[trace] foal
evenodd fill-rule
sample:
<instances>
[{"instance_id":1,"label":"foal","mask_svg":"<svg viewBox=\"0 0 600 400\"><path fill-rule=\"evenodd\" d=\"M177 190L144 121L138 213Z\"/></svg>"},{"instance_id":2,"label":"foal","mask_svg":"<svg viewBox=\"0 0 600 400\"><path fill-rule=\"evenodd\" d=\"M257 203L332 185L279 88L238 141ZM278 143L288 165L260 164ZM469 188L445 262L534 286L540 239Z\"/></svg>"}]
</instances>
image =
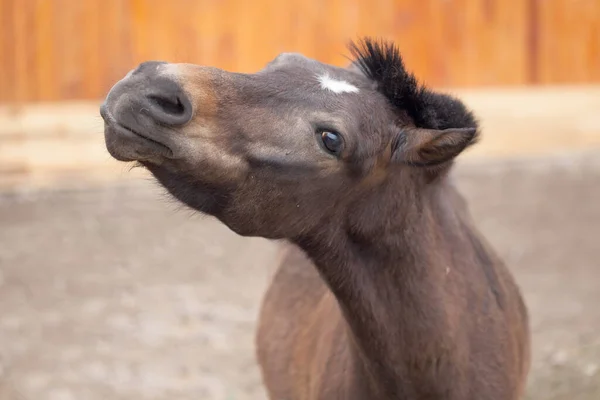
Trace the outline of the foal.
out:
<instances>
[{"instance_id":1,"label":"foal","mask_svg":"<svg viewBox=\"0 0 600 400\"><path fill-rule=\"evenodd\" d=\"M101 108L108 151L120 161L139 161L175 197L192 208L216 217L239 235L288 240L280 267L264 300L257 337L258 357L270 399L352 399L513 400L523 395L530 360L528 316L521 294L508 270L474 228L466 205L447 175L456 156L478 139L477 121L458 99L423 88L406 69L395 45L367 39L349 47L355 59L350 68L338 68L292 53L282 54L256 74L241 74L188 64L143 63L112 88Z\"/></svg>"}]
</instances>

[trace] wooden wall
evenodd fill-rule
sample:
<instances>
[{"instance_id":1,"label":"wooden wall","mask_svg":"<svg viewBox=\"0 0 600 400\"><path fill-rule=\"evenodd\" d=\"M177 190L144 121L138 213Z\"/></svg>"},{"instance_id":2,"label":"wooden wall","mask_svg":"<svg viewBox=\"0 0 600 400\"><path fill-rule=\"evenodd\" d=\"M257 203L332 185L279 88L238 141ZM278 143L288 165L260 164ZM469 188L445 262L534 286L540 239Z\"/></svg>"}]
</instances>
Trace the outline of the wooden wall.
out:
<instances>
[{"instance_id":1,"label":"wooden wall","mask_svg":"<svg viewBox=\"0 0 600 400\"><path fill-rule=\"evenodd\" d=\"M465 86L600 82L600 0L252 0L0 0L0 103L101 98L115 81L141 61L151 59L208 64L231 70L250 72L259 69L281 51L298 51L326 62L344 66L347 40L363 35L372 35L396 40L403 50L408 65L425 81L435 86Z\"/></svg>"}]
</instances>

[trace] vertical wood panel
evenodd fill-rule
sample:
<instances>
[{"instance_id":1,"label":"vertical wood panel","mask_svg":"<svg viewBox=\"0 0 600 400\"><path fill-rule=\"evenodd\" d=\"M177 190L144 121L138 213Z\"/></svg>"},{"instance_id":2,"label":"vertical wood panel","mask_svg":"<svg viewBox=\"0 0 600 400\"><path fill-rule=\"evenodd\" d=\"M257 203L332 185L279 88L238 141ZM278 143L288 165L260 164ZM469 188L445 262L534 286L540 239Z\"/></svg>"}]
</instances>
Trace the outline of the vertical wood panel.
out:
<instances>
[{"instance_id":1,"label":"vertical wood panel","mask_svg":"<svg viewBox=\"0 0 600 400\"><path fill-rule=\"evenodd\" d=\"M84 61L86 56L91 52L100 50L89 47L83 48L88 45L84 40L82 33L85 25L88 24L91 18L97 18L96 15L86 15L84 8L86 2L66 0L53 0L53 17L55 32L54 40L57 45L54 53L59 61L57 70L58 92L62 99L72 99L85 97L85 89L88 77L84 77Z\"/></svg>"},{"instance_id":2,"label":"vertical wood panel","mask_svg":"<svg viewBox=\"0 0 600 400\"><path fill-rule=\"evenodd\" d=\"M260 25L269 24L261 18L261 12L255 3L247 2L241 2L238 6L231 9L233 19L237 21L235 25L235 32L236 40L239 45L238 51L236 55L238 59L235 68L241 72L252 72L255 68L254 63L248 60L257 60L263 58L267 45L258 41L258 37L261 29ZM264 23L257 23L261 21Z\"/></svg>"},{"instance_id":3,"label":"vertical wood panel","mask_svg":"<svg viewBox=\"0 0 600 400\"><path fill-rule=\"evenodd\" d=\"M26 101L29 96L37 99L37 93L34 76L35 56L35 46L33 33L35 28L34 19L35 15L34 8L35 4L31 2L26 2L18 6L13 8L13 13L14 33L12 39L14 43L15 87L15 99L20 102Z\"/></svg>"},{"instance_id":4,"label":"vertical wood panel","mask_svg":"<svg viewBox=\"0 0 600 400\"><path fill-rule=\"evenodd\" d=\"M1 81L0 92L0 97L3 101L16 100L15 85L16 70L15 69L15 46L12 37L15 31L15 26L13 17L16 6L14 0L0 0L0 22L2 25L0 39L0 53L3 57L0 57L0 77Z\"/></svg>"},{"instance_id":5,"label":"vertical wood panel","mask_svg":"<svg viewBox=\"0 0 600 400\"><path fill-rule=\"evenodd\" d=\"M30 93L25 94L30 99L47 101L59 98L58 93L57 78L57 70L60 65L60 58L56 57L55 50L60 45L54 38L54 26L55 22L52 10L54 6L51 0L35 0L35 47L33 50L35 54L35 77L34 79L37 90L37 97Z\"/></svg>"},{"instance_id":6,"label":"vertical wood panel","mask_svg":"<svg viewBox=\"0 0 600 400\"><path fill-rule=\"evenodd\" d=\"M84 79L84 83L81 89L85 98L91 98L98 94L101 90L101 75L102 71L101 64L102 60L101 56L102 52L101 42L100 44L102 14L104 14L104 5L96 1L82 1L81 17L84 23L80 33L83 44L82 75L81 79Z\"/></svg>"},{"instance_id":7,"label":"vertical wood panel","mask_svg":"<svg viewBox=\"0 0 600 400\"><path fill-rule=\"evenodd\" d=\"M525 84L527 79L526 72L529 57L527 43L527 0L516 0L509 2L498 0L453 0L432 3L432 12L438 15L431 20L440 21L431 27L434 31L432 43L435 54L431 55L443 76L437 77L432 72L433 84L440 85L467 86L513 84Z\"/></svg>"},{"instance_id":8,"label":"vertical wood panel","mask_svg":"<svg viewBox=\"0 0 600 400\"><path fill-rule=\"evenodd\" d=\"M222 9L228 9L228 2L224 2L220 7L215 1L209 0L204 0L199 2L191 11L197 16L196 22L189 25L188 29L184 34L182 41L191 45L188 50L188 57L186 57L186 62L194 62L202 64L207 64L214 63L218 57L219 51L219 33L218 24L222 17L221 12ZM230 68L236 68L232 65L229 65ZM187 37L190 37L189 42Z\"/></svg>"},{"instance_id":9,"label":"vertical wood panel","mask_svg":"<svg viewBox=\"0 0 600 400\"><path fill-rule=\"evenodd\" d=\"M150 13L148 1L144 0L131 0L130 3L131 18L129 22L131 25L132 35L131 39L134 59L151 59L151 51L150 44L152 39L150 35L153 35L152 22L150 19Z\"/></svg>"},{"instance_id":10,"label":"vertical wood panel","mask_svg":"<svg viewBox=\"0 0 600 400\"><path fill-rule=\"evenodd\" d=\"M131 37L127 35L123 35L122 31L125 20L122 16L124 8L130 7L128 2L117 0L105 0L104 4L98 17L100 27L98 52L100 56L99 72L100 76L99 82L100 88L99 97L105 95L111 84L115 82L128 71L123 71L122 64L129 62L127 54L122 48L131 42ZM130 28L132 24L128 23L126 27Z\"/></svg>"},{"instance_id":11,"label":"vertical wood panel","mask_svg":"<svg viewBox=\"0 0 600 400\"><path fill-rule=\"evenodd\" d=\"M393 8L388 8L390 4L370 4L366 1L360 1L360 27L357 33L361 36L373 36L396 41L404 58L407 68L416 73L420 79L429 83L437 84L440 80L439 76L436 76L435 63L436 48L435 43L434 27L431 20L433 7L431 2L422 2L418 0L404 0L393 2ZM378 8L380 13L389 16L383 20L388 22L380 25L370 17L372 7Z\"/></svg>"},{"instance_id":12,"label":"vertical wood panel","mask_svg":"<svg viewBox=\"0 0 600 400\"><path fill-rule=\"evenodd\" d=\"M328 63L343 65L348 64L346 45L349 40L365 35L394 39L400 46L408 66L424 81L435 86L462 86L524 84L535 82L548 83L600 82L600 1L596 0L372 0L259 0L252 2L235 0L0 0L0 101L58 100L103 97L112 84L140 62L153 59L214 65L225 69L247 72L256 71L282 51L296 51Z\"/></svg>"},{"instance_id":13,"label":"vertical wood panel","mask_svg":"<svg viewBox=\"0 0 600 400\"><path fill-rule=\"evenodd\" d=\"M137 49L137 44L134 38L134 32L135 26L132 22L134 18L134 14L131 2L124 0L107 0L103 15L103 26L101 31L102 53L104 76L102 80L102 87L101 96L104 96L113 84L124 76L128 71L134 67Z\"/></svg>"},{"instance_id":14,"label":"vertical wood panel","mask_svg":"<svg viewBox=\"0 0 600 400\"><path fill-rule=\"evenodd\" d=\"M539 43L538 47L539 52L536 64L539 83L570 82L578 83L587 82L600 82L600 0L555 0L551 2L535 0L538 11L538 30L537 35Z\"/></svg>"},{"instance_id":15,"label":"vertical wood panel","mask_svg":"<svg viewBox=\"0 0 600 400\"><path fill-rule=\"evenodd\" d=\"M232 71L236 66L237 55L240 50L240 44L236 37L234 30L237 23L234 19L229 17L233 14L237 4L233 1L228 1L226 5L217 9L217 20L221 21L222 29L218 34L218 43L217 52L214 56L216 61L217 57L220 60L213 65L221 65L221 67Z\"/></svg>"}]
</instances>

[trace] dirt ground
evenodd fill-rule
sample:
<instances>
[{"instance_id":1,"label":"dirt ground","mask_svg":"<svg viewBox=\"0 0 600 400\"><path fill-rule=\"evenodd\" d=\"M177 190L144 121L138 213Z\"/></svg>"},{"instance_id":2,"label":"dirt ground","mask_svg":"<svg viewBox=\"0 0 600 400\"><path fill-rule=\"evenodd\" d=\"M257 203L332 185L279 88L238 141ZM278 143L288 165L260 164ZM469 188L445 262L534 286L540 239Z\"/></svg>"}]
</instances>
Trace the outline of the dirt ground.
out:
<instances>
[{"instance_id":1,"label":"dirt ground","mask_svg":"<svg viewBox=\"0 0 600 400\"><path fill-rule=\"evenodd\" d=\"M273 269L276 243L238 237L216 221L192 213L173 202L156 185L144 182L85 190L59 190L24 194L4 193L0 198L0 400L200 399L213 400L252 400L265 399L254 357L254 327L260 301ZM534 357L529 384L530 400L598 400L600 394L600 153L533 160L459 165L455 174L480 226L514 271L529 306L533 333Z\"/></svg>"}]
</instances>

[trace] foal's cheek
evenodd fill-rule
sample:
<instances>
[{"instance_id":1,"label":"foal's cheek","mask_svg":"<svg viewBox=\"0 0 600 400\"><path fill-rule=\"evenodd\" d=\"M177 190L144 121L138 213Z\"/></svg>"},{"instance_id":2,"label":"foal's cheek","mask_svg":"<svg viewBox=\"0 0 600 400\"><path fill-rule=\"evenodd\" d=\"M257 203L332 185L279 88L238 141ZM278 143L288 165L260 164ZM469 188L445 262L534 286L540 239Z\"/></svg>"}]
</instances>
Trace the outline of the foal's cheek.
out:
<instances>
[{"instance_id":1,"label":"foal's cheek","mask_svg":"<svg viewBox=\"0 0 600 400\"><path fill-rule=\"evenodd\" d=\"M200 182L210 184L219 187L231 187L240 183L248 173L248 165L243 158L236 155L225 152L219 147L210 142L206 142L200 147L190 147L186 148L183 158L172 163L172 165L164 165L176 172L183 171L187 175Z\"/></svg>"}]
</instances>

